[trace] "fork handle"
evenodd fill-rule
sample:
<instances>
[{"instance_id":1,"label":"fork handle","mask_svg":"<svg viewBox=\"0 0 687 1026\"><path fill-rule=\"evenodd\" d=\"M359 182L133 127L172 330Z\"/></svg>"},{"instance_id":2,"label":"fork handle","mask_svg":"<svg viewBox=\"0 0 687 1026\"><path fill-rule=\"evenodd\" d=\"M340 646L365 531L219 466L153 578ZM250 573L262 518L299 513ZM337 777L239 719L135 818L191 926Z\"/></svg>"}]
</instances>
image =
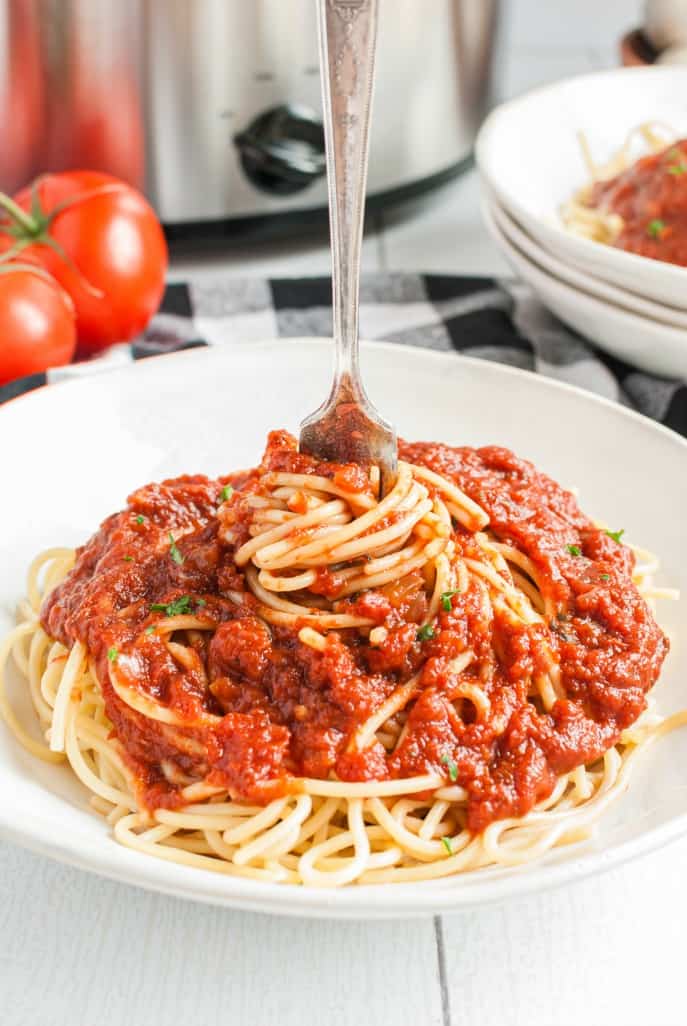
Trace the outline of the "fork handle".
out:
<instances>
[{"instance_id":1,"label":"fork handle","mask_svg":"<svg viewBox=\"0 0 687 1026\"><path fill-rule=\"evenodd\" d=\"M363 229L375 49L377 26L378 0L319 0L318 15L328 182L332 255L333 331L336 353L334 391L345 380L359 396L364 396L359 370L358 345L358 316L360 260Z\"/></svg>"}]
</instances>

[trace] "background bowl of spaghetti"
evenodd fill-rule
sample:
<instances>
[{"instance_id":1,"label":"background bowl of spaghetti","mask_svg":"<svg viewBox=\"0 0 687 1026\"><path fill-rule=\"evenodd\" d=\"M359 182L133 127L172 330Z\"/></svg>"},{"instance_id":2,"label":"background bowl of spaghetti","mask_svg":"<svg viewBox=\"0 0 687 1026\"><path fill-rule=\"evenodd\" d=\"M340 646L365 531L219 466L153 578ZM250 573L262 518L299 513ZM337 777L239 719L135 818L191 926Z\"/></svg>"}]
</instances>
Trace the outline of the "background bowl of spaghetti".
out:
<instances>
[{"instance_id":1,"label":"background bowl of spaghetti","mask_svg":"<svg viewBox=\"0 0 687 1026\"><path fill-rule=\"evenodd\" d=\"M525 229L540 246L570 264L600 278L642 296L683 310L687 308L687 269L651 259L568 233L561 217L561 209L590 179L578 138L583 132L590 151L601 164L618 151L633 128L645 122L658 122L670 127L678 138L687 136L687 107L683 99L687 91L687 68L664 68L627 68L572 78L535 90L496 109L485 122L476 145L477 162L483 181L507 212Z\"/></svg>"},{"instance_id":2,"label":"background bowl of spaghetti","mask_svg":"<svg viewBox=\"0 0 687 1026\"><path fill-rule=\"evenodd\" d=\"M0 410L2 438L17 441L7 452L1 525L7 544L0 594L1 633L10 629L31 555L50 544L78 544L137 484L190 470L216 475L231 467L251 465L272 425L296 427L302 410L313 407L328 378L332 347L327 342L292 340L178 354L95 378L41 390ZM354 917L406 916L479 904L574 880L650 850L687 831L687 734L676 730L653 747L632 777L630 790L606 814L593 841L567 847L522 869L485 870L459 878L417 884L371 885L323 891L238 879L160 861L116 845L106 824L89 810L84 790L66 767L41 765L3 730L0 734L0 831L7 838L64 861L130 883L202 901L285 914ZM687 545L680 516L687 500L687 444L678 437L629 412L578 391L507 368L428 351L376 344L365 347L363 357L372 396L411 438L440 438L452 444L506 443L563 483L580 487L584 507L656 550L663 567L662 581L687 591ZM687 657L680 634L680 604L666 604L661 619L673 639L673 647L655 694L664 715L684 706ZM13 700L29 723L30 713L16 679L9 681Z\"/></svg>"}]
</instances>

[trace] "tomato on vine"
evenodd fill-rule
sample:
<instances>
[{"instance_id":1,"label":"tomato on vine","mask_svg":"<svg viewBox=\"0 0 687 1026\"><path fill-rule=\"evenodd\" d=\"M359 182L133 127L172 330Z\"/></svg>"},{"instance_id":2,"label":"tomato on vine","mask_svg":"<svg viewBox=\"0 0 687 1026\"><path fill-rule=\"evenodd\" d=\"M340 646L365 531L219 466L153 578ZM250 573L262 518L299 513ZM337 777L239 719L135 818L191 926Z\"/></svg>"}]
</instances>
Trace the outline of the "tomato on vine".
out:
<instances>
[{"instance_id":1,"label":"tomato on vine","mask_svg":"<svg viewBox=\"0 0 687 1026\"><path fill-rule=\"evenodd\" d=\"M168 258L166 241L157 217L143 196L130 186L108 174L92 171L71 171L43 176L11 198L0 194L0 207L5 216L0 220L0 254L44 267L68 293L74 304L78 337L77 356L89 356L115 343L128 341L142 332L158 308L163 294Z\"/></svg>"},{"instance_id":2,"label":"tomato on vine","mask_svg":"<svg viewBox=\"0 0 687 1026\"><path fill-rule=\"evenodd\" d=\"M74 307L70 298L57 282L42 268L30 264L4 261L0 266L0 386L14 379L69 363L76 349L76 328Z\"/></svg>"}]
</instances>

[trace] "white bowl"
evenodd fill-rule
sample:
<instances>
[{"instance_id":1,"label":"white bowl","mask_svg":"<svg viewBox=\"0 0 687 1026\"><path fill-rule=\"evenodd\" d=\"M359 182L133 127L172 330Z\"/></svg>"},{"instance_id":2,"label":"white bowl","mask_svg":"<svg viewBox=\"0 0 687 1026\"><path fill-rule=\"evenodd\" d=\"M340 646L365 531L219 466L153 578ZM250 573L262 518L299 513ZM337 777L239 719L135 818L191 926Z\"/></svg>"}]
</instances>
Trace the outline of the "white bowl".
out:
<instances>
[{"instance_id":1,"label":"white bowl","mask_svg":"<svg viewBox=\"0 0 687 1026\"><path fill-rule=\"evenodd\" d=\"M687 311L647 299L593 276L563 261L545 249L523 230L493 196L489 204L490 213L501 232L521 253L559 279L575 288L581 289L600 300L609 302L638 315L678 329L687 330Z\"/></svg>"},{"instance_id":2,"label":"white bowl","mask_svg":"<svg viewBox=\"0 0 687 1026\"><path fill-rule=\"evenodd\" d=\"M86 379L41 389L0 408L0 437L4 442L0 531L6 541L0 578L0 634L9 629L31 555L48 544L79 544L139 484L188 471L216 474L255 462L270 426L296 429L303 413L316 407L331 382L332 342L282 338L274 342L233 344L228 338L223 346L160 357ZM420 883L352 886L334 892L241 879L162 861L117 845L107 824L89 808L87 793L67 767L43 764L26 752L0 723L0 834L52 857L122 881L200 901L282 914L370 918L422 915L504 900L576 880L652 849L687 832L687 731L674 731L651 747L633 774L628 792L606 811L593 841L565 846L527 867L480 871L461 877ZM506 444L564 483L579 485L583 507L653 548L663 563L662 581L687 591L687 541L682 514L687 504L687 442L674 433L618 405L541 377L485 361L393 344L363 346L362 362L370 395L407 438L441 438L452 444ZM683 640L684 606L665 602L660 616L674 642L655 696L665 714L686 705L687 649ZM14 678L11 697L22 707Z\"/></svg>"},{"instance_id":3,"label":"white bowl","mask_svg":"<svg viewBox=\"0 0 687 1026\"><path fill-rule=\"evenodd\" d=\"M571 286L550 271L548 254L542 249L539 260L533 260L511 241L497 222L494 206L485 201L483 205L483 216L490 232L509 263L518 276L530 286L544 304L562 321L601 348L643 370L670 377L687 377L687 331L635 313L604 298L600 299L578 286Z\"/></svg>"},{"instance_id":4,"label":"white bowl","mask_svg":"<svg viewBox=\"0 0 687 1026\"><path fill-rule=\"evenodd\" d=\"M482 127L476 145L477 164L483 178L500 203L536 241L564 261L644 297L685 310L687 306L687 269L627 252L567 233L560 217L560 208L589 178L577 137L584 130L592 153L602 162L623 144L628 131L645 121L659 121L673 127L678 135L687 135L687 67L663 68L628 68L576 77L534 91L495 109Z\"/></svg>"}]
</instances>

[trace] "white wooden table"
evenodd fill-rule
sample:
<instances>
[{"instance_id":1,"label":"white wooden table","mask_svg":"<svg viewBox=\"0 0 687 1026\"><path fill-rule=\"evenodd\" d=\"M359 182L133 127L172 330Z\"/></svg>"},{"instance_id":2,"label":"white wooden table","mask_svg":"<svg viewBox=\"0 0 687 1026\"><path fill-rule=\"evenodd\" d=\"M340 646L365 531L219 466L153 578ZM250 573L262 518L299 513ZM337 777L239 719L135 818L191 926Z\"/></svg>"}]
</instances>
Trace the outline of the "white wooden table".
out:
<instances>
[{"instance_id":1,"label":"white wooden table","mask_svg":"<svg viewBox=\"0 0 687 1026\"><path fill-rule=\"evenodd\" d=\"M622 1022L624 1026L682 1026L687 1020L684 983L687 940L687 841L620 869L570 888L467 914L408 922L366 924L285 920L196 906L102 880L4 844L0 845L0 1024L7 1026L212 1026L216 1024L300 1026L304 1024L436 1026L593 1026ZM547 80L615 62L614 46L621 29L639 22L637 0L508 0L511 13L504 91L510 95ZM367 270L415 269L449 273L494 273L506 270L480 223L476 182L473 174L449 186L418 207L412 219L394 224L383 215L363 248ZM325 244L243 251L240 256L175 261L174 275L226 273L251 276L327 273L329 258Z\"/></svg>"}]
</instances>

